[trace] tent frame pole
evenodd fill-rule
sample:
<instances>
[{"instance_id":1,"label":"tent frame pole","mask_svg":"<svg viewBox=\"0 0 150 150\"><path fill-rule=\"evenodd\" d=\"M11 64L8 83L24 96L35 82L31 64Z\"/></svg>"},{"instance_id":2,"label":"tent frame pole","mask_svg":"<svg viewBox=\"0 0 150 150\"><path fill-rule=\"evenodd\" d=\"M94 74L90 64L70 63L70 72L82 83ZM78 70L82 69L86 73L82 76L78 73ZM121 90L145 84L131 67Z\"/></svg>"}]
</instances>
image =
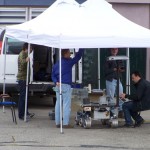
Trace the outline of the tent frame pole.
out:
<instances>
[{"instance_id":1,"label":"tent frame pole","mask_svg":"<svg viewBox=\"0 0 150 150\"><path fill-rule=\"evenodd\" d=\"M98 48L98 89L100 89L100 72L101 74L100 69L100 48Z\"/></svg>"},{"instance_id":2,"label":"tent frame pole","mask_svg":"<svg viewBox=\"0 0 150 150\"><path fill-rule=\"evenodd\" d=\"M4 33L4 36L2 44L2 53L4 48L4 67L3 74L4 72L3 76L4 74L3 81L3 94L5 94L6 90L6 57L7 43L8 39L5 35ZM5 113L5 106L3 106L3 113ZM4 97L3 100L4 101L5 101Z\"/></svg>"},{"instance_id":3,"label":"tent frame pole","mask_svg":"<svg viewBox=\"0 0 150 150\"><path fill-rule=\"evenodd\" d=\"M27 70L26 83L26 89L25 102L25 108L24 117L24 121L27 122L27 112L28 98L28 94L29 80L29 63L30 63L28 60L27 65ZM30 43L28 43L28 56L29 58L30 50Z\"/></svg>"},{"instance_id":4,"label":"tent frame pole","mask_svg":"<svg viewBox=\"0 0 150 150\"><path fill-rule=\"evenodd\" d=\"M60 88L59 92L60 100L60 133L63 134L63 130L62 126L63 122L62 124L63 121L62 118L63 120L63 105L62 92L62 74L61 69L62 71L61 67L62 69L61 63L62 65L61 56L61 48L59 48L59 71L60 77L59 75L59 80L60 86L59 84Z\"/></svg>"},{"instance_id":5,"label":"tent frame pole","mask_svg":"<svg viewBox=\"0 0 150 150\"><path fill-rule=\"evenodd\" d=\"M128 58L126 65L126 93L129 94L130 94L130 58L129 60ZM129 58L130 56L129 52L129 48L127 48L126 52L126 56Z\"/></svg>"}]
</instances>

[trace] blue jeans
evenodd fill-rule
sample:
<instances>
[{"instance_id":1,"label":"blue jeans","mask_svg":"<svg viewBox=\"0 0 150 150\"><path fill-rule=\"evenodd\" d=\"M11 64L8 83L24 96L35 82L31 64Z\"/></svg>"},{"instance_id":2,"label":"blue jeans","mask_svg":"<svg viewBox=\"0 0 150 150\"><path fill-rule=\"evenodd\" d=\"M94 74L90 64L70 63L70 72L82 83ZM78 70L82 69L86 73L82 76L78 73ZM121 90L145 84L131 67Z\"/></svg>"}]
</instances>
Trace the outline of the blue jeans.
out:
<instances>
[{"instance_id":1,"label":"blue jeans","mask_svg":"<svg viewBox=\"0 0 150 150\"><path fill-rule=\"evenodd\" d=\"M130 101L129 102L125 102L122 107L123 109L124 114L125 118L126 125L127 124L133 124L133 122L132 118L137 122L141 121L142 120L144 119L138 114L138 110L136 102Z\"/></svg>"},{"instance_id":2,"label":"blue jeans","mask_svg":"<svg viewBox=\"0 0 150 150\"><path fill-rule=\"evenodd\" d=\"M23 118L24 117L25 107L25 102L26 88L26 81L24 80L20 80L18 81L20 93L19 97L18 106L18 114L19 118Z\"/></svg>"},{"instance_id":3,"label":"blue jeans","mask_svg":"<svg viewBox=\"0 0 150 150\"><path fill-rule=\"evenodd\" d=\"M106 80L106 92L107 96L109 96L110 97L109 102L110 104L114 104L115 103L114 98L114 97L116 93L117 84L117 80L115 79L114 79L111 81ZM121 82L119 80L119 95L123 93L123 87ZM119 111L123 110L122 109L122 107L123 101L122 100L119 100Z\"/></svg>"},{"instance_id":4,"label":"blue jeans","mask_svg":"<svg viewBox=\"0 0 150 150\"><path fill-rule=\"evenodd\" d=\"M71 100L72 90L70 85L66 84L62 84L62 109L63 125L68 125L69 123L70 116L71 110ZM55 121L56 125L59 125L60 123L61 118L60 117L60 91L58 86L56 86L55 89L56 94L56 98L55 113Z\"/></svg>"}]
</instances>

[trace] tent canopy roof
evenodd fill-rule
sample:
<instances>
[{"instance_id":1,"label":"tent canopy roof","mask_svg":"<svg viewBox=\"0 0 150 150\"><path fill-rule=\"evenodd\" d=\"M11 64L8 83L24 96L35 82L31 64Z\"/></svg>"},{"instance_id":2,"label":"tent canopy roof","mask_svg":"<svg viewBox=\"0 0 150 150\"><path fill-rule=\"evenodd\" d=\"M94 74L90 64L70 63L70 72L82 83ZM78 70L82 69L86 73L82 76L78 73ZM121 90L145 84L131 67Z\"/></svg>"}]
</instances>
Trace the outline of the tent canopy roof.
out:
<instances>
[{"instance_id":1,"label":"tent canopy roof","mask_svg":"<svg viewBox=\"0 0 150 150\"><path fill-rule=\"evenodd\" d=\"M56 2L40 15L34 19L30 21L17 25L9 26L6 27L6 37L16 38L16 39L30 43L42 45L59 48L89 48L122 47L150 47L150 30L136 24L130 21L122 16L111 7L111 5L104 0L88 0L80 5L76 1L72 0L57 0Z\"/></svg>"}]
</instances>

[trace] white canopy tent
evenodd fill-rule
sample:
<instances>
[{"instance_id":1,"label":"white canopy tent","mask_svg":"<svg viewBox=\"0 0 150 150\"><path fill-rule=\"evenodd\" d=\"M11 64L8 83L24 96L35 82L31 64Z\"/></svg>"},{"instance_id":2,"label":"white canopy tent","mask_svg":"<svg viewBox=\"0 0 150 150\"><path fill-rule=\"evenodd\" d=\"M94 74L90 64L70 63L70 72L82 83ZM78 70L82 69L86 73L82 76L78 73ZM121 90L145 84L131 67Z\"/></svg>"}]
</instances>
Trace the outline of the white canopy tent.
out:
<instances>
[{"instance_id":1,"label":"white canopy tent","mask_svg":"<svg viewBox=\"0 0 150 150\"><path fill-rule=\"evenodd\" d=\"M24 41L31 43L43 45L53 47L60 48L91 48L126 47L150 47L150 30L140 26L128 20L122 16L113 9L110 4L103 0L89 0L85 2L81 5L72 0L58 0L44 12L36 18L32 20L19 25L7 26L6 29L6 36L15 38Z\"/></svg>"},{"instance_id":2,"label":"white canopy tent","mask_svg":"<svg viewBox=\"0 0 150 150\"><path fill-rule=\"evenodd\" d=\"M48 46L51 47L59 48L60 50L64 48L95 48L124 47L150 47L150 30L140 26L128 20L122 16L113 9L110 4L103 0L88 0L80 5L76 1L72 0L57 0L56 2L40 15L36 18L32 20L18 25L8 26L6 28L5 37L8 38L8 37L13 38L30 43ZM61 85L60 90L61 92Z\"/></svg>"}]
</instances>

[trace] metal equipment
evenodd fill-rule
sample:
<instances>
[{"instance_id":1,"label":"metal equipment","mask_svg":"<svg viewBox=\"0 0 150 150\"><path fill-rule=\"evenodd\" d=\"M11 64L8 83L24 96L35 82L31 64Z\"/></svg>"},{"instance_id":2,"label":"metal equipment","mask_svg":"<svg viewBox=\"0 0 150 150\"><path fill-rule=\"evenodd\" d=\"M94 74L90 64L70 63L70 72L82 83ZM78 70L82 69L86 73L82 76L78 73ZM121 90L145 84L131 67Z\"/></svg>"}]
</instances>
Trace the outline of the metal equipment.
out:
<instances>
[{"instance_id":1,"label":"metal equipment","mask_svg":"<svg viewBox=\"0 0 150 150\"><path fill-rule=\"evenodd\" d=\"M90 99L88 98L83 99L83 104L82 102L81 106L83 110L82 111L78 111L76 114L75 120L75 124L85 128L91 128L92 122L92 120L100 120L103 125L108 125L112 127L118 127L118 119L116 115L111 112L111 107L108 103L109 99L110 98L105 95L104 95L100 97L99 102L90 102Z\"/></svg>"},{"instance_id":2,"label":"metal equipment","mask_svg":"<svg viewBox=\"0 0 150 150\"><path fill-rule=\"evenodd\" d=\"M116 103L114 104L110 104L109 102L109 98L105 93L105 91L102 92L102 97L101 95L98 102L91 102L89 98L85 98L84 97L83 102L81 105L82 111L78 111L76 114L75 121L76 125L78 125L85 128L91 128L92 122L92 120L100 120L103 126L104 125L109 125L109 126L114 128L118 127L118 115L119 97L119 70L117 73L118 78L117 81L117 94ZM111 56L107 58L108 61L115 60L116 60L117 66L118 69L119 67L119 61L126 60L128 60L128 57L126 56Z\"/></svg>"},{"instance_id":3,"label":"metal equipment","mask_svg":"<svg viewBox=\"0 0 150 150\"><path fill-rule=\"evenodd\" d=\"M124 65L123 67L121 62L120 64L121 61L126 60L126 61L130 58L126 56L109 56L108 58L107 56L107 61L110 61L115 60L117 65L117 83L116 96L117 100L116 98L116 107L119 107L119 77L120 71L119 73L119 68L123 68L122 67L124 68Z\"/></svg>"}]
</instances>

